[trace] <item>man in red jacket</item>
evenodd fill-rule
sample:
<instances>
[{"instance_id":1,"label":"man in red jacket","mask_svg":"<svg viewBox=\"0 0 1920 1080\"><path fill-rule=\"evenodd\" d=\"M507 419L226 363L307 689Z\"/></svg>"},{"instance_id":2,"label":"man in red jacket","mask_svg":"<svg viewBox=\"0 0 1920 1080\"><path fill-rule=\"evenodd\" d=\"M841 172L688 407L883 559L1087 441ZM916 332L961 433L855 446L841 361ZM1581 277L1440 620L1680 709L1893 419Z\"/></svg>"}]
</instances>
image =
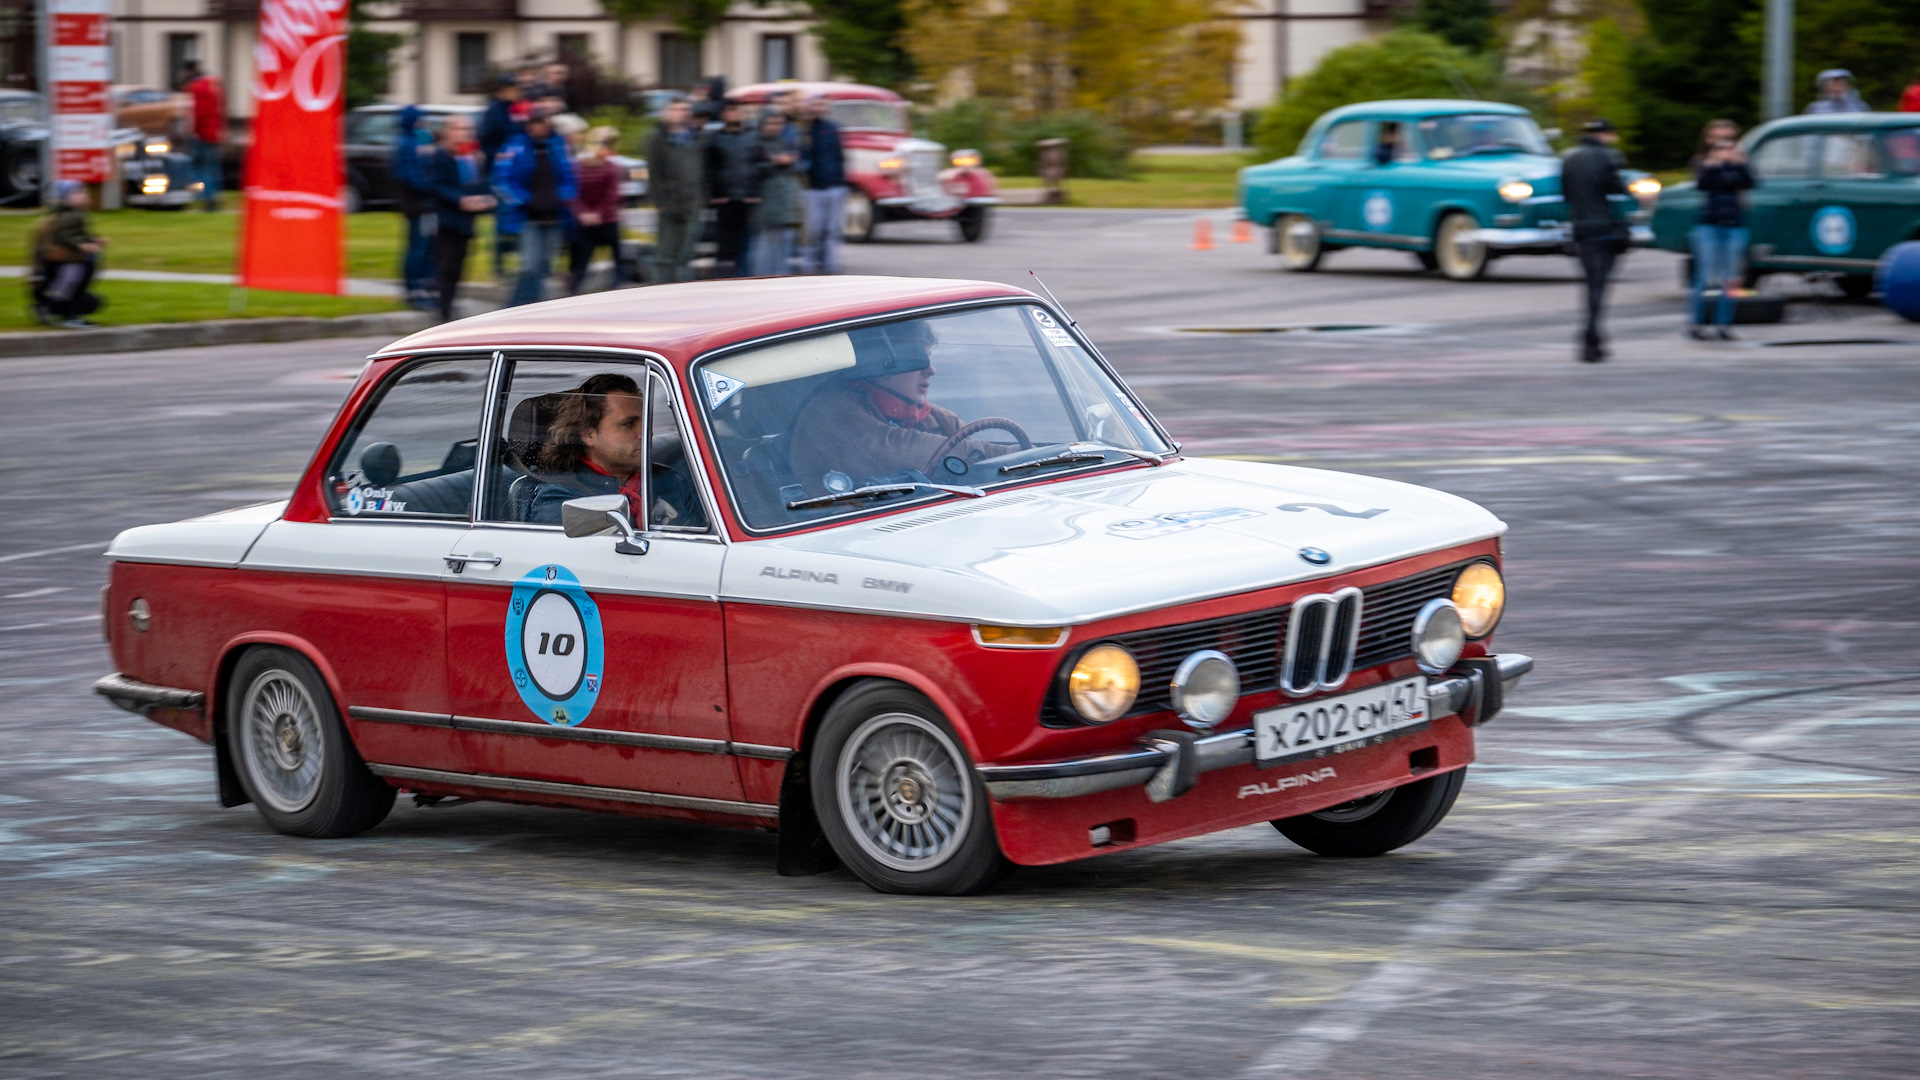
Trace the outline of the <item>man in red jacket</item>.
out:
<instances>
[{"instance_id":1,"label":"man in red jacket","mask_svg":"<svg viewBox=\"0 0 1920 1080\"><path fill-rule=\"evenodd\" d=\"M191 155L193 172L202 184L200 199L206 211L217 210L222 174L222 149L227 125L223 88L216 78L202 72L197 61L187 60L183 66L183 90L190 95L193 109L192 129L194 138Z\"/></svg>"}]
</instances>

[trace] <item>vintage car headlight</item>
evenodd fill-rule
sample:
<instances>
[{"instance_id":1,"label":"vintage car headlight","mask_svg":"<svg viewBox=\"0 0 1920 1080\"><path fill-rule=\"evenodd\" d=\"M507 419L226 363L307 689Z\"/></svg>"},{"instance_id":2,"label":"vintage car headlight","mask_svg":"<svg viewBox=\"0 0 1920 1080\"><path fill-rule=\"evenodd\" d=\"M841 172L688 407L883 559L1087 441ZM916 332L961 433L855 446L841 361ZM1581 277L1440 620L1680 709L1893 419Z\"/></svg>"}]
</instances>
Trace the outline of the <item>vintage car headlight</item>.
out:
<instances>
[{"instance_id":1,"label":"vintage car headlight","mask_svg":"<svg viewBox=\"0 0 1920 1080\"><path fill-rule=\"evenodd\" d=\"M1649 176L1639 178L1629 183L1628 188L1633 195L1643 199L1652 198L1658 195L1662 189L1660 181L1656 178Z\"/></svg>"},{"instance_id":2,"label":"vintage car headlight","mask_svg":"<svg viewBox=\"0 0 1920 1080\"><path fill-rule=\"evenodd\" d=\"M1211 729L1231 713L1239 697L1240 681L1236 667L1228 656L1216 650L1200 650L1186 657L1176 670L1169 685L1171 702L1182 720L1190 727L1204 731Z\"/></svg>"},{"instance_id":3,"label":"vintage car headlight","mask_svg":"<svg viewBox=\"0 0 1920 1080\"><path fill-rule=\"evenodd\" d=\"M983 160L979 151L971 149L961 149L953 152L950 158L951 166L959 168L969 168L978 167Z\"/></svg>"},{"instance_id":4,"label":"vintage car headlight","mask_svg":"<svg viewBox=\"0 0 1920 1080\"><path fill-rule=\"evenodd\" d=\"M1123 646L1103 644L1090 649L1079 658L1068 677L1068 694L1071 705L1082 718L1093 723L1107 723L1119 718L1132 706L1139 689L1139 669L1134 657Z\"/></svg>"},{"instance_id":5,"label":"vintage car headlight","mask_svg":"<svg viewBox=\"0 0 1920 1080\"><path fill-rule=\"evenodd\" d=\"M897 171L903 169L905 165L904 159L897 157L886 157L878 162L878 168L883 171Z\"/></svg>"},{"instance_id":6,"label":"vintage car headlight","mask_svg":"<svg viewBox=\"0 0 1920 1080\"><path fill-rule=\"evenodd\" d=\"M1498 570L1488 563L1476 562L1465 568L1455 580L1451 599L1458 610L1465 637L1472 639L1483 638L1493 631L1504 610L1504 582Z\"/></svg>"},{"instance_id":7,"label":"vintage car headlight","mask_svg":"<svg viewBox=\"0 0 1920 1080\"><path fill-rule=\"evenodd\" d=\"M1463 651L1466 637L1459 610L1451 600L1437 598L1427 602L1416 616L1411 635L1411 643L1419 669L1430 675L1438 675L1452 667Z\"/></svg>"},{"instance_id":8,"label":"vintage car headlight","mask_svg":"<svg viewBox=\"0 0 1920 1080\"><path fill-rule=\"evenodd\" d=\"M1505 200L1512 203L1519 203L1531 197L1534 191L1533 186L1527 181L1516 179L1511 179L1500 184L1497 190L1499 195Z\"/></svg>"},{"instance_id":9,"label":"vintage car headlight","mask_svg":"<svg viewBox=\"0 0 1920 1080\"><path fill-rule=\"evenodd\" d=\"M144 152L151 155L163 155L171 151L170 142L166 139L162 138L148 141L143 145Z\"/></svg>"}]
</instances>

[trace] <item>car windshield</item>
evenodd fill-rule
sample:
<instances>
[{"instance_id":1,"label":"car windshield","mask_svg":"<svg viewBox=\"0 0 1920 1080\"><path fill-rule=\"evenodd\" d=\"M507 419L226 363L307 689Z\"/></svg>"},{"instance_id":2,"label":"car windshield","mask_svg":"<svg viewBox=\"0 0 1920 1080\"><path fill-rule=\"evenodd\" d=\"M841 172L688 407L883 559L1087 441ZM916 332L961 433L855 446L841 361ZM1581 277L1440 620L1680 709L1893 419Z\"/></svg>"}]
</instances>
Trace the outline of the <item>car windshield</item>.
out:
<instances>
[{"instance_id":1,"label":"car windshield","mask_svg":"<svg viewBox=\"0 0 1920 1080\"><path fill-rule=\"evenodd\" d=\"M1058 319L1037 304L997 306L813 335L732 353L697 365L693 376L723 470L745 525L756 530L778 528L942 498L1014 482L1162 456L1173 450L1136 404Z\"/></svg>"},{"instance_id":2,"label":"car windshield","mask_svg":"<svg viewBox=\"0 0 1920 1080\"><path fill-rule=\"evenodd\" d=\"M830 104L831 119L843 129L875 129L897 132L909 131L905 103L874 100L836 100Z\"/></svg>"},{"instance_id":3,"label":"car windshield","mask_svg":"<svg viewBox=\"0 0 1920 1080\"><path fill-rule=\"evenodd\" d=\"M1895 176L1920 176L1920 127L1883 131L1881 138L1890 170Z\"/></svg>"},{"instance_id":4,"label":"car windshield","mask_svg":"<svg viewBox=\"0 0 1920 1080\"><path fill-rule=\"evenodd\" d=\"M1530 117L1506 114L1465 114L1429 118L1421 121L1418 126L1427 157L1434 161L1477 154L1518 153L1549 155L1552 151L1543 134Z\"/></svg>"},{"instance_id":5,"label":"car windshield","mask_svg":"<svg viewBox=\"0 0 1920 1080\"><path fill-rule=\"evenodd\" d=\"M351 144L374 145L388 145L394 140L398 126L398 113L391 111L348 113L346 141Z\"/></svg>"},{"instance_id":6,"label":"car windshield","mask_svg":"<svg viewBox=\"0 0 1920 1080\"><path fill-rule=\"evenodd\" d=\"M29 98L14 98L0 101L0 123L32 123L38 121L40 110L38 100Z\"/></svg>"}]
</instances>

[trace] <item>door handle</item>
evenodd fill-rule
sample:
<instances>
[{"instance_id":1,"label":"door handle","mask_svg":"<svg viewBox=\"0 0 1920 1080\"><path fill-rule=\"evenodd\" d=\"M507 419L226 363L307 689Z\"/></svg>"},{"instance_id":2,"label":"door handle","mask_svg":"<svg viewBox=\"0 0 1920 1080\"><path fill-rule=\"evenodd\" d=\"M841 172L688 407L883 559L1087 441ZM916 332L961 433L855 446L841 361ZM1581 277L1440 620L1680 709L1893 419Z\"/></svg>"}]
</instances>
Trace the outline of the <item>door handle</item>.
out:
<instances>
[{"instance_id":1,"label":"door handle","mask_svg":"<svg viewBox=\"0 0 1920 1080\"><path fill-rule=\"evenodd\" d=\"M502 561L500 557L480 556L448 555L443 557L451 572L456 575L461 574L468 563L480 563L492 567L497 567Z\"/></svg>"}]
</instances>

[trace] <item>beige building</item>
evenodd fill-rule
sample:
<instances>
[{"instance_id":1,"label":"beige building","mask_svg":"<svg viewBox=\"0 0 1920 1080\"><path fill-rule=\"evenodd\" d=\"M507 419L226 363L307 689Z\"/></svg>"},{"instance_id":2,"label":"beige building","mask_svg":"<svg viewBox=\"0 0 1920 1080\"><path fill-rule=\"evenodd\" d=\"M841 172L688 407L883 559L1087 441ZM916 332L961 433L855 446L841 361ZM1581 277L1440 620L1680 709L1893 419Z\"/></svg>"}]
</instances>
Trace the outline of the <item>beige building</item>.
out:
<instances>
[{"instance_id":1,"label":"beige building","mask_svg":"<svg viewBox=\"0 0 1920 1080\"><path fill-rule=\"evenodd\" d=\"M666 22L621 23L603 14L597 0L390 0L371 6L372 29L402 35L407 42L394 55L389 100L451 104L481 101L489 73L529 59L585 58L644 87L686 88L705 75L724 75L732 85L783 78L826 79L832 75L808 28L812 21L804 2L737 3L723 25L697 44ZM251 53L258 16L258 0L114 0L116 82L175 86L182 63L193 58L226 82L233 115L250 116ZM1233 106L1247 110L1271 103L1285 81L1310 70L1327 51L1385 32L1402 0L1249 0L1236 15L1244 33L1234 76Z\"/></svg>"}]
</instances>

